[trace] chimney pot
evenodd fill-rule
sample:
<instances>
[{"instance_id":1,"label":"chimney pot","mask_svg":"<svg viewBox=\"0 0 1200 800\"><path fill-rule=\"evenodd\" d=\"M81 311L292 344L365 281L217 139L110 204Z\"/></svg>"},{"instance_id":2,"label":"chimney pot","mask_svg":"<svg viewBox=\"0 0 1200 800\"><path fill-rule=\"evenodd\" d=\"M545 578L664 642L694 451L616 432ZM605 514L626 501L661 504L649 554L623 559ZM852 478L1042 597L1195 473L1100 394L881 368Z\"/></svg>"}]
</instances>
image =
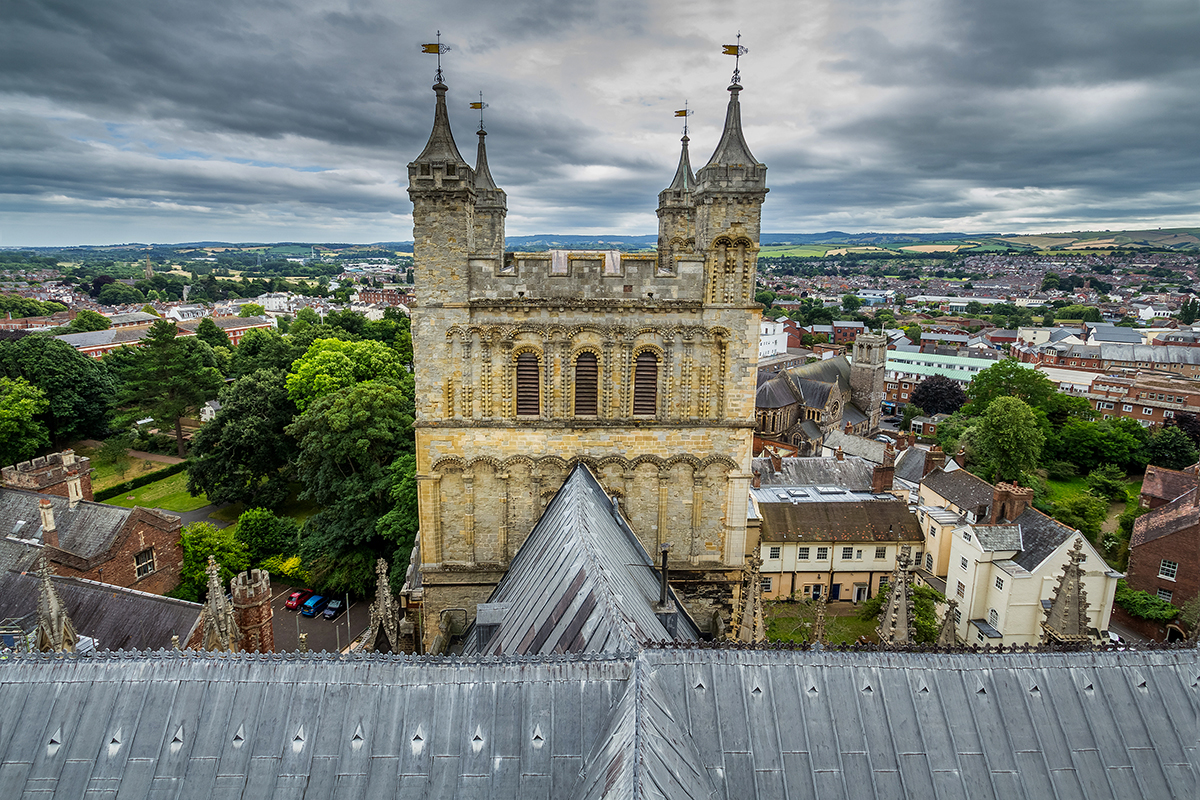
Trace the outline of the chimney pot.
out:
<instances>
[{"instance_id":1,"label":"chimney pot","mask_svg":"<svg viewBox=\"0 0 1200 800\"><path fill-rule=\"evenodd\" d=\"M59 543L53 509L52 503L47 499L44 498L39 501L39 508L43 531L43 544L48 547L58 548Z\"/></svg>"},{"instance_id":2,"label":"chimney pot","mask_svg":"<svg viewBox=\"0 0 1200 800\"><path fill-rule=\"evenodd\" d=\"M843 448L839 446L836 451L836 458L839 462L844 460L844 455Z\"/></svg>"}]
</instances>

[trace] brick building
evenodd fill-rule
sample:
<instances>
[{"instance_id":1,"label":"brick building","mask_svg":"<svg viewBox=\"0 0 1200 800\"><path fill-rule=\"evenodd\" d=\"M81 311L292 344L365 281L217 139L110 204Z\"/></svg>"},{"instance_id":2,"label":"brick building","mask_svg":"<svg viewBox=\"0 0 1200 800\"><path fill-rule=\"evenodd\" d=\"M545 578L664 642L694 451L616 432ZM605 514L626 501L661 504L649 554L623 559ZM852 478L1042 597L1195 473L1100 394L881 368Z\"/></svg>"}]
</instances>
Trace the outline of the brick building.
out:
<instances>
[{"instance_id":1,"label":"brick building","mask_svg":"<svg viewBox=\"0 0 1200 800\"><path fill-rule=\"evenodd\" d=\"M1126 375L1105 375L1094 379L1085 395L1089 402L1102 418L1123 417L1134 419L1145 427L1159 427L1180 412L1200 414L1200 381L1139 371Z\"/></svg>"},{"instance_id":2,"label":"brick building","mask_svg":"<svg viewBox=\"0 0 1200 800\"><path fill-rule=\"evenodd\" d=\"M56 574L87 579L161 595L178 586L182 557L180 542L181 519L177 516L139 507L129 509L93 502L86 458L76 459L70 451L3 468L0 492L0 529L18 541L44 546Z\"/></svg>"},{"instance_id":3,"label":"brick building","mask_svg":"<svg viewBox=\"0 0 1200 800\"><path fill-rule=\"evenodd\" d=\"M1184 472L1151 467L1147 471L1147 487L1143 488L1143 502L1151 504L1151 509L1135 521L1130 543L1129 560L1126 579L1130 588L1147 592L1180 607L1200 593L1200 491L1197 487L1197 465ZM1117 609L1122 621L1142 634L1153 639L1170 641L1184 638L1188 633L1179 621L1163 622L1135 618ZM1177 497L1167 503L1155 495L1182 491Z\"/></svg>"}]
</instances>

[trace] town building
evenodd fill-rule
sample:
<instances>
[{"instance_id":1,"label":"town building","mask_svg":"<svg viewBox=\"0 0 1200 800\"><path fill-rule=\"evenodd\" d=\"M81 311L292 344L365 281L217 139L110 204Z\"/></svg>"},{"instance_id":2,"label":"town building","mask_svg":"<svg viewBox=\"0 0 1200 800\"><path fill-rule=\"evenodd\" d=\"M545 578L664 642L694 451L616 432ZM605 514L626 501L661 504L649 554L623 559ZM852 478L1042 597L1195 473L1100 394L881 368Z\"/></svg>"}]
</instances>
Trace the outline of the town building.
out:
<instances>
[{"instance_id":1,"label":"town building","mask_svg":"<svg viewBox=\"0 0 1200 800\"><path fill-rule=\"evenodd\" d=\"M81 353L98 359L123 346L137 347L150 330L150 324L140 324L123 327L117 327L104 330L61 335L54 337L69 344ZM274 319L254 316L246 317L223 316L210 318L229 338L231 345L237 345L246 332L253 329L267 329L275 327ZM177 324L177 336L194 336L200 320L195 318Z\"/></svg>"},{"instance_id":2,"label":"town building","mask_svg":"<svg viewBox=\"0 0 1200 800\"><path fill-rule=\"evenodd\" d=\"M1084 395L1100 417L1104 419L1119 417L1134 419L1144 427L1159 427L1175 418L1176 413L1200 414L1200 381L1139 370L1115 375L1100 375L1092 379Z\"/></svg>"},{"instance_id":3,"label":"town building","mask_svg":"<svg viewBox=\"0 0 1200 800\"><path fill-rule=\"evenodd\" d=\"M735 588L744 584L747 497L754 419L753 398L761 309L753 296L766 168L752 156L741 131L740 84L731 84L726 123L712 159L693 176L685 137L675 178L659 197L660 241L657 254L623 254L615 251L510 253L504 249L505 194L490 177L482 129L474 168L461 157L450 130L444 83L437 82L433 130L424 151L409 165L409 190L414 206L415 303L411 311L416 373L416 446L420 512L419 585L409 584L404 601L419 612L425 646L437 639L443 610L463 607L469 619L499 584L523 541L574 463L587 463L650 553L669 543L673 586L700 624L733 613Z\"/></svg>"},{"instance_id":4,"label":"town building","mask_svg":"<svg viewBox=\"0 0 1200 800\"><path fill-rule=\"evenodd\" d=\"M164 594L178 585L182 558L180 543L180 517L141 507L130 509L92 502L89 459L76 457L71 450L4 467L0 474L0 529L7 533L9 540L0 543L2 547L42 546L56 574L126 587L153 594Z\"/></svg>"}]
</instances>

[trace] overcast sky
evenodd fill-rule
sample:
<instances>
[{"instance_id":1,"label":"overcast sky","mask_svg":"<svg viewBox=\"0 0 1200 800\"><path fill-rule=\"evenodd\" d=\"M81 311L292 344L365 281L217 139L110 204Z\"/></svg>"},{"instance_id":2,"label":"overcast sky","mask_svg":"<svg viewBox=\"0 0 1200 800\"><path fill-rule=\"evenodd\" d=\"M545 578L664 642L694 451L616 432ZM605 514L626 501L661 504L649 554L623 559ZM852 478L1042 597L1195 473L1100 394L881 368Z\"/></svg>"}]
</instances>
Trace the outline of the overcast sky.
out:
<instances>
[{"instance_id":1,"label":"overcast sky","mask_svg":"<svg viewBox=\"0 0 1200 800\"><path fill-rule=\"evenodd\" d=\"M742 59L744 130L752 151L769 169L763 231L1038 231L1200 225L1200 4L1195 0L687 0L502 0L4 0L0 23L0 246L213 240L371 242L412 238L405 165L423 148L432 121L434 57L418 49L440 29L452 50L443 57L453 129L462 155L473 163L478 119L467 105L484 91L490 167L509 199L508 233L642 234L656 232L655 195L672 180L682 130L672 112L690 102L693 165L704 164L718 141L733 60L719 51L740 30L750 53Z\"/></svg>"}]
</instances>

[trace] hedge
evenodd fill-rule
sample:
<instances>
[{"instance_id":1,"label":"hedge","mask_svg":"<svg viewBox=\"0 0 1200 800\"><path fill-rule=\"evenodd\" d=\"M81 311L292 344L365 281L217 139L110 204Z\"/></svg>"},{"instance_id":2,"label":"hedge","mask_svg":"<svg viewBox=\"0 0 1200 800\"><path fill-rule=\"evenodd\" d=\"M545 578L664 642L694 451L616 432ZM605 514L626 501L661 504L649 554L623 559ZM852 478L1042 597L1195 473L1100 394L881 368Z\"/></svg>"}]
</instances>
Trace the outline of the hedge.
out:
<instances>
[{"instance_id":1,"label":"hedge","mask_svg":"<svg viewBox=\"0 0 1200 800\"><path fill-rule=\"evenodd\" d=\"M146 474L96 493L93 500L100 502L113 498L187 470L187 462L179 462L168 466L161 470Z\"/></svg>"},{"instance_id":2,"label":"hedge","mask_svg":"<svg viewBox=\"0 0 1200 800\"><path fill-rule=\"evenodd\" d=\"M1119 580L1114 598L1115 603L1131 615L1138 618L1155 621L1169 621L1179 614L1179 609L1167 601L1143 591L1131 589L1124 580Z\"/></svg>"}]
</instances>

